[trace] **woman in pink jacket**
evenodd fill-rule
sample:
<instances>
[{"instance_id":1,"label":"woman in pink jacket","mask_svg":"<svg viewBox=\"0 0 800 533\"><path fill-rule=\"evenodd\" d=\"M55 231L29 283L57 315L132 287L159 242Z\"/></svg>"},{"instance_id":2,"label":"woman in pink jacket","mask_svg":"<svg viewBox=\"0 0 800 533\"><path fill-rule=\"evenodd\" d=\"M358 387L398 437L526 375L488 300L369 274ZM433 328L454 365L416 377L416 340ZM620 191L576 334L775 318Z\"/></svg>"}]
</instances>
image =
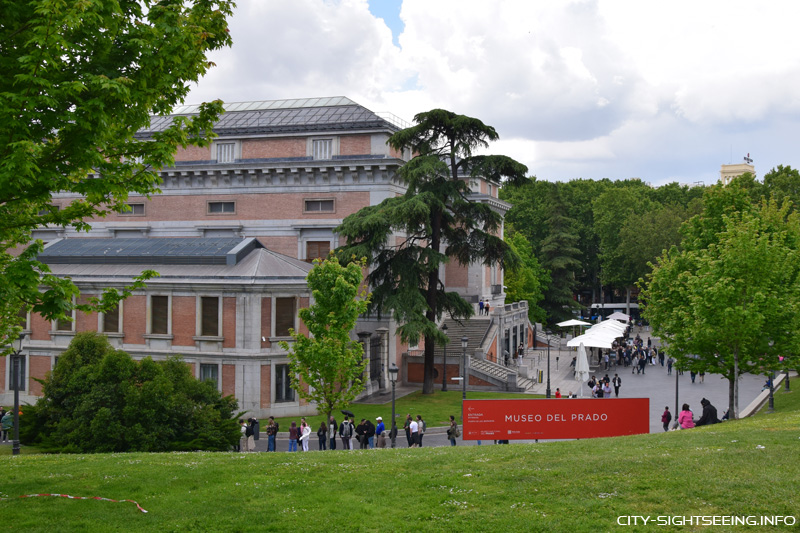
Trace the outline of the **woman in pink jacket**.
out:
<instances>
[{"instance_id":1,"label":"woman in pink jacket","mask_svg":"<svg viewBox=\"0 0 800 533\"><path fill-rule=\"evenodd\" d=\"M695 427L693 419L693 414L690 409L688 404L684 403L680 414L678 420L679 424L682 429L687 429Z\"/></svg>"}]
</instances>

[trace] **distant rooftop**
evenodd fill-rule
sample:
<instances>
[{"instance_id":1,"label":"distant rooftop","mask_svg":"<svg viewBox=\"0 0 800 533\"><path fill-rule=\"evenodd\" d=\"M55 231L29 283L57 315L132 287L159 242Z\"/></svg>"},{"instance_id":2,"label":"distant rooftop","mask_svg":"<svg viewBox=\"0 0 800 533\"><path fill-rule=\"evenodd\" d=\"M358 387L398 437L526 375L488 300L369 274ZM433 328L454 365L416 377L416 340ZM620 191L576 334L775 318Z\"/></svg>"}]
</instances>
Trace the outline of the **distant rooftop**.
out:
<instances>
[{"instance_id":1,"label":"distant rooftop","mask_svg":"<svg viewBox=\"0 0 800 533\"><path fill-rule=\"evenodd\" d=\"M395 131L409 126L408 123L388 113L375 113L345 97L334 97L225 103L224 107L225 111L216 124L214 130L218 135L235 134L285 133L309 131L355 130L381 128ZM197 114L199 105L185 105L176 107L172 115L151 117L151 126L137 133L137 137L147 137L149 133L163 130L171 124L174 116Z\"/></svg>"}]
</instances>

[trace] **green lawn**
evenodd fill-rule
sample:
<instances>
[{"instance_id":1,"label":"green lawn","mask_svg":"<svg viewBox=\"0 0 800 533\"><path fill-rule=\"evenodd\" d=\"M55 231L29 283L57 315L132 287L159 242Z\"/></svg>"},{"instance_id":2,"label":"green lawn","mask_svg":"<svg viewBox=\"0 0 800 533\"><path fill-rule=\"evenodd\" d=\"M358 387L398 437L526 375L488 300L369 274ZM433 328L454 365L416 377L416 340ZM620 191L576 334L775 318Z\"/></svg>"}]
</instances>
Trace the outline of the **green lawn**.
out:
<instances>
[{"instance_id":1,"label":"green lawn","mask_svg":"<svg viewBox=\"0 0 800 533\"><path fill-rule=\"evenodd\" d=\"M685 431L602 439L495 446L264 454L202 453L82 455L28 455L0 457L0 529L18 531L293 531L315 527L332 531L577 531L730 531L799 530L794 528L649 526L618 527L618 516L754 516L793 515L800 522L800 414L796 392L776 395L777 413ZM50 498L18 498L40 492L137 500L150 513L140 514L132 504Z\"/></svg>"},{"instance_id":2,"label":"green lawn","mask_svg":"<svg viewBox=\"0 0 800 533\"><path fill-rule=\"evenodd\" d=\"M437 390L434 394L425 396L419 391L396 399L396 411L398 427L402 428L406 414L421 415L426 422L427 427L445 426L449 425L449 416L454 415L460 424L462 392L451 390L443 393ZM354 404L348 409L356 415L357 420L364 418L371 420L375 423L376 417L381 416L387 428L390 428L391 410L391 400L384 404ZM479 392L468 392L468 399L519 398L538 398L543 396L514 393ZM300 424L300 417L284 417L276 419L280 425L280 431L288 431L292 420ZM306 416L307 421L316 432L324 415ZM335 412L336 421L341 423L343 416L340 412ZM266 420L261 420L261 431L265 430L267 424Z\"/></svg>"}]
</instances>

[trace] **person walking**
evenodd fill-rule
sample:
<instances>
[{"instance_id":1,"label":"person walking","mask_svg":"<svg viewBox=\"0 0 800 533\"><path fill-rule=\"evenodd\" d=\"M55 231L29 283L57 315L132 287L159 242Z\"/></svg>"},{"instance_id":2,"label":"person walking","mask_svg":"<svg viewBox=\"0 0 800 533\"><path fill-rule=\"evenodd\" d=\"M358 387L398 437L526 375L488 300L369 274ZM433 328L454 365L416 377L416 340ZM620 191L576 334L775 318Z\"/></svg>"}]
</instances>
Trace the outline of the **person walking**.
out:
<instances>
[{"instance_id":1,"label":"person walking","mask_svg":"<svg viewBox=\"0 0 800 533\"><path fill-rule=\"evenodd\" d=\"M670 411L669 410L669 406L665 406L665 410L662 415L661 420L663 428L665 432L669 430L669 425L672 419L672 415Z\"/></svg>"},{"instance_id":2,"label":"person walking","mask_svg":"<svg viewBox=\"0 0 800 533\"><path fill-rule=\"evenodd\" d=\"M615 374L614 379L613 377L612 381L614 388L615 397L619 397L619 390L621 386L621 378L617 375L619 374Z\"/></svg>"},{"instance_id":3,"label":"person walking","mask_svg":"<svg viewBox=\"0 0 800 533\"><path fill-rule=\"evenodd\" d=\"M450 415L450 423L449 427L447 431L447 436L450 441L451 446L456 446L456 439L459 435L458 426L453 415Z\"/></svg>"},{"instance_id":4,"label":"person walking","mask_svg":"<svg viewBox=\"0 0 800 533\"><path fill-rule=\"evenodd\" d=\"M604 381L602 391L603 389L603 397L607 398L611 398L611 386L608 381Z\"/></svg>"},{"instance_id":5,"label":"person walking","mask_svg":"<svg viewBox=\"0 0 800 533\"><path fill-rule=\"evenodd\" d=\"M667 363L668 375L671 375L674 361L672 357L671 356L667 359Z\"/></svg>"},{"instance_id":6,"label":"person walking","mask_svg":"<svg viewBox=\"0 0 800 533\"><path fill-rule=\"evenodd\" d=\"M326 422L323 419L317 432L319 443L319 450L322 451L326 450L327 438L327 432L328 430Z\"/></svg>"}]
</instances>

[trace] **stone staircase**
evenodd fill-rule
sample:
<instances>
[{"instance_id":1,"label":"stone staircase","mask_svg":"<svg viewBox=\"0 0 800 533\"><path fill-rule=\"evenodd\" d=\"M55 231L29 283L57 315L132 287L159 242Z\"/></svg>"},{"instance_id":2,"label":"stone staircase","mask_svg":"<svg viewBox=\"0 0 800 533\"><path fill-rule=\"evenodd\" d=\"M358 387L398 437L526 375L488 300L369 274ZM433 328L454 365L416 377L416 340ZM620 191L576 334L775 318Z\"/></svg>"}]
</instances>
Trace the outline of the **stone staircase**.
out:
<instances>
[{"instance_id":1,"label":"stone staircase","mask_svg":"<svg viewBox=\"0 0 800 533\"><path fill-rule=\"evenodd\" d=\"M459 322L448 317L444 322L447 326L447 336L450 341L447 346L448 358L462 354L461 340L465 335L468 339L466 352L470 358L469 368L471 374L495 385L502 390L507 390L515 392L523 392L531 388L535 382L518 374L516 368L505 366L473 356L476 351L480 349L483 341L492 325L490 317L479 317ZM435 357L443 356L444 351L443 347L437 346L435 350ZM509 373L516 374L515 379L509 380Z\"/></svg>"}]
</instances>

